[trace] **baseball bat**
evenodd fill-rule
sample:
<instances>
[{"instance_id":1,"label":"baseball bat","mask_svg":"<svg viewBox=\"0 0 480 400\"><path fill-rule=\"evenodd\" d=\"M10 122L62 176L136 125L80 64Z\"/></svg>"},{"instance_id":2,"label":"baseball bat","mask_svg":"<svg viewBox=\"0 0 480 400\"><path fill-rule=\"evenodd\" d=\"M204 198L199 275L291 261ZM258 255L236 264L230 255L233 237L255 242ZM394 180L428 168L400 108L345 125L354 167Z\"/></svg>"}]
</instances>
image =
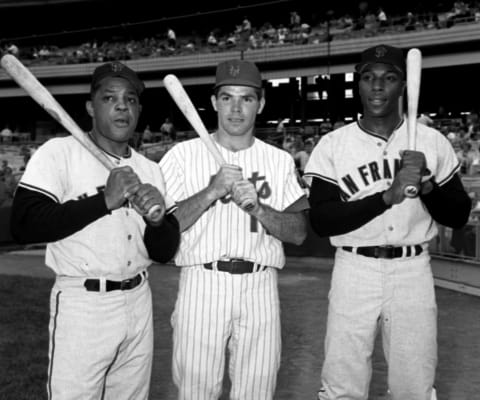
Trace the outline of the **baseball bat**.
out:
<instances>
[{"instance_id":1,"label":"baseball bat","mask_svg":"<svg viewBox=\"0 0 480 400\"><path fill-rule=\"evenodd\" d=\"M46 111L58 122L88 151L110 171L116 166L113 161L94 144L52 95L37 79L28 68L27 68L14 56L10 54L6 54L1 58L0 63L9 76L21 87ZM156 205L149 210L148 214L151 218L160 206Z\"/></svg>"},{"instance_id":2,"label":"baseball bat","mask_svg":"<svg viewBox=\"0 0 480 400\"><path fill-rule=\"evenodd\" d=\"M421 74L422 64L422 55L419 49L413 48L408 51L406 63L407 71L407 100L408 110L407 118L408 150L416 150L417 121L418 106L420 91ZM406 197L412 198L417 196L419 191L419 187L414 185L409 185L404 188L404 193Z\"/></svg>"},{"instance_id":3,"label":"baseball bat","mask_svg":"<svg viewBox=\"0 0 480 400\"><path fill-rule=\"evenodd\" d=\"M216 161L220 166L226 164L226 162L215 143L213 139L207 130L190 98L178 78L172 74L167 74L163 80L165 86L170 95L184 115ZM242 204L242 208L247 211L253 208L253 204L248 203L246 204Z\"/></svg>"}]
</instances>

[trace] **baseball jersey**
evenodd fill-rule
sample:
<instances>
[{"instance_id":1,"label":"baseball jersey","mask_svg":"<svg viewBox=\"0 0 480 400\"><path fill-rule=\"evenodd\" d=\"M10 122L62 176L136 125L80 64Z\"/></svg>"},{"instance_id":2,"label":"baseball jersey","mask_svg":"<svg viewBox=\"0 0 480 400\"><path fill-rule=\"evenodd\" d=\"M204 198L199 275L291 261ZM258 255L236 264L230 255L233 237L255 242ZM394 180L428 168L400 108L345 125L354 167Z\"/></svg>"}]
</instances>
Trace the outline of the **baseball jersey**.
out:
<instances>
[{"instance_id":1,"label":"baseball jersey","mask_svg":"<svg viewBox=\"0 0 480 400\"><path fill-rule=\"evenodd\" d=\"M123 207L113 211L73 234L61 240L47 244L46 255L46 264L58 275L76 277L95 276L118 280L131 277L151 264L143 239L146 224L142 217L133 208ZM18 186L42 193L58 203L85 198L94 195L105 188L109 171L97 160L72 136L50 139L36 151L30 160ZM129 156L121 157L106 153L118 166L130 166L144 183L149 183L157 187L165 197L167 213L173 212L176 204L165 193L165 186L162 174L157 164L129 148Z\"/></svg>"},{"instance_id":2,"label":"baseball jersey","mask_svg":"<svg viewBox=\"0 0 480 400\"><path fill-rule=\"evenodd\" d=\"M180 248L175 259L176 264L184 266L197 265L224 259L240 258L272 267L282 268L286 262L281 241L269 234L257 220L241 210L228 196L213 203L191 227L182 233ZM253 143L249 148L234 152L219 145L219 150L228 164L236 165L242 167L243 177L250 180L256 188L260 202L278 211L282 211L305 195L298 183L293 159L290 154L255 138ZM186 199L206 188L220 168L201 140L197 138L176 144L159 162L165 178L167 191L177 203Z\"/></svg>"},{"instance_id":3,"label":"baseball jersey","mask_svg":"<svg viewBox=\"0 0 480 400\"><path fill-rule=\"evenodd\" d=\"M388 189L401 165L400 150L408 149L407 123L403 120L388 140L361 127L358 122L351 123L323 136L313 151L305 169L305 176L318 178L338 186L343 201L354 201ZM407 198L401 203L393 206L361 227L348 233L330 237L331 245L338 246L412 245L427 242L437 234L436 224L419 197L411 199ZM437 184L441 186L450 180L459 169L459 163L450 142L438 131L422 124L417 124L416 150L424 153L429 173L434 177Z\"/></svg>"}]
</instances>

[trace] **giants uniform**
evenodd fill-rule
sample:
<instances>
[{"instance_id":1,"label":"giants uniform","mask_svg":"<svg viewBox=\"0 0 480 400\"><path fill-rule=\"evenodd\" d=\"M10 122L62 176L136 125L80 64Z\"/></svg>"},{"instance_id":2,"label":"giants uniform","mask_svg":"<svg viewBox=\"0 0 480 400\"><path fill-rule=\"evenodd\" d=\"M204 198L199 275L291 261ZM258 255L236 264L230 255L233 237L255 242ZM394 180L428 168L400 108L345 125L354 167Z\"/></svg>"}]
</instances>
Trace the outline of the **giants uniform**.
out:
<instances>
[{"instance_id":1,"label":"giants uniform","mask_svg":"<svg viewBox=\"0 0 480 400\"><path fill-rule=\"evenodd\" d=\"M182 267L178 298L172 318L172 323L174 330L173 375L180 392L178 398L215 399L220 395L225 360L224 350L231 331L232 335L229 344L231 355L232 399L261 399L273 396L280 361L281 343L278 294L277 285L277 269L284 267L285 259L281 242L266 232L262 225L227 198L216 201L189 229L182 233L180 249L175 259L176 264ZM254 138L254 145L244 150L233 152L221 146L217 146L227 163L241 167L243 175L255 184L260 202L281 212L305 195L297 182L293 160L289 154ZM164 174L168 193L178 202L188 198L206 188L220 167L199 138L176 144L159 162ZM254 273L232 274L216 270L218 261L233 259L249 260L255 264ZM202 388L214 388L208 393L189 392L194 387ZM194 326L201 327L201 331L194 332ZM209 265L212 270L205 269Z\"/></svg>"},{"instance_id":2,"label":"giants uniform","mask_svg":"<svg viewBox=\"0 0 480 400\"><path fill-rule=\"evenodd\" d=\"M151 294L147 279L147 267L152 263L144 243L145 221L132 208L124 207L107 213L88 225L63 239L47 244L46 263L56 274L56 280L51 293L50 312L49 380L48 384L49 398L101 398L103 393L97 391L105 384L114 397L143 399L148 397L153 344L153 332ZM43 194L60 204L92 196L102 191L109 175L107 169L79 144L72 136L49 140L37 150L28 164L19 186L26 189ZM157 186L161 192L165 194L163 178L157 164L149 160L130 149L130 154L123 158L108 154L118 166L131 166L143 182ZM123 387L119 393L113 393L109 386L116 387L120 382L142 381L143 392ZM122 282L127 288L134 282L130 290L114 290L111 281ZM119 373L115 373L116 365L121 365L126 359L135 361ZM174 211L174 203L165 197L168 214ZM67 387L70 381L72 385L63 393L58 389ZM91 359L100 360L92 365ZM51 382L63 382L60 386ZM72 353L79 357L71 357Z\"/></svg>"},{"instance_id":3,"label":"giants uniform","mask_svg":"<svg viewBox=\"0 0 480 400\"><path fill-rule=\"evenodd\" d=\"M399 152L407 148L407 124L403 120L388 140L362 128L357 121L323 136L313 151L305 171L305 177L318 178L318 194L323 186L338 190L341 202L370 201L371 208L376 208L375 216L360 226L345 233L330 235L331 243L337 248L329 298L325 361L322 373L322 389L319 393L319 399L338 399L352 396L356 399L367 399L371 371L370 358L378 326L381 326L385 354L389 368L389 386L399 393L408 393L408 388L419 383L427 385L414 391L428 393L434 378L436 362L436 306L433 280L428 252L428 243L437 233L436 224L421 198L406 199L399 204L387 207L381 198L382 192L388 189L401 165ZM439 188L448 185L459 169L459 164L452 147L446 138L437 131L422 124L417 124L417 150L425 154L428 170ZM407 371L416 371L416 382L409 381ZM360 216L351 214L348 219L343 215L342 223ZM368 246L391 246L386 249L373 249ZM326 201L317 205L319 209L329 206Z\"/></svg>"}]
</instances>

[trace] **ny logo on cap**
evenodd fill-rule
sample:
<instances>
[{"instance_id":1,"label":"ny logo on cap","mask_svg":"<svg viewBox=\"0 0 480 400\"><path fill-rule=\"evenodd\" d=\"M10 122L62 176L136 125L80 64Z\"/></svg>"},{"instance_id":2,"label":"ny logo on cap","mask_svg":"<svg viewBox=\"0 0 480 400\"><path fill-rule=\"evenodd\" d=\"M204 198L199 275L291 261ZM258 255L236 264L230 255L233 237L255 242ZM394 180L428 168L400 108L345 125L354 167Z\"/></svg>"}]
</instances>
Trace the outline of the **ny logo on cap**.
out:
<instances>
[{"instance_id":1,"label":"ny logo on cap","mask_svg":"<svg viewBox=\"0 0 480 400\"><path fill-rule=\"evenodd\" d=\"M240 66L237 66L231 65L229 69L229 74L233 77L237 77L240 73Z\"/></svg>"},{"instance_id":2,"label":"ny logo on cap","mask_svg":"<svg viewBox=\"0 0 480 400\"><path fill-rule=\"evenodd\" d=\"M387 52L387 49L385 47L381 46L380 46L375 49L375 57L380 58L384 57Z\"/></svg>"},{"instance_id":3,"label":"ny logo on cap","mask_svg":"<svg viewBox=\"0 0 480 400\"><path fill-rule=\"evenodd\" d=\"M111 65L111 70L114 72L119 72L123 70L124 66L120 63L116 62L112 62Z\"/></svg>"}]
</instances>

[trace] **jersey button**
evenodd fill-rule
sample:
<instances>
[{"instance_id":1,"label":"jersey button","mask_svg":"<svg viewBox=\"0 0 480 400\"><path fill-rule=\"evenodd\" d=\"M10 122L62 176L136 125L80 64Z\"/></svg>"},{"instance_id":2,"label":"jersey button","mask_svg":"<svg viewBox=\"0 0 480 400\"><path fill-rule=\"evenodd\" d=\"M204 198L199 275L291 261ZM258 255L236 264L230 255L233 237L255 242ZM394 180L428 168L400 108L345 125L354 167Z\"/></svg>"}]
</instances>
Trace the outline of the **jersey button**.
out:
<instances>
[{"instance_id":1,"label":"jersey button","mask_svg":"<svg viewBox=\"0 0 480 400\"><path fill-rule=\"evenodd\" d=\"M393 226L389 226L388 229L389 231L393 231L394 229L394 227Z\"/></svg>"},{"instance_id":2,"label":"jersey button","mask_svg":"<svg viewBox=\"0 0 480 400\"><path fill-rule=\"evenodd\" d=\"M384 151L383 154L385 156L387 156L388 152L386 151Z\"/></svg>"},{"instance_id":3,"label":"jersey button","mask_svg":"<svg viewBox=\"0 0 480 400\"><path fill-rule=\"evenodd\" d=\"M378 147L381 147L382 145L381 141L380 143L379 141L377 144Z\"/></svg>"},{"instance_id":4,"label":"jersey button","mask_svg":"<svg viewBox=\"0 0 480 400\"><path fill-rule=\"evenodd\" d=\"M131 261L128 261L127 264L127 266L130 266L131 265Z\"/></svg>"},{"instance_id":5,"label":"jersey button","mask_svg":"<svg viewBox=\"0 0 480 400\"><path fill-rule=\"evenodd\" d=\"M127 236L128 240L131 240L132 239L132 235L130 234Z\"/></svg>"}]
</instances>

